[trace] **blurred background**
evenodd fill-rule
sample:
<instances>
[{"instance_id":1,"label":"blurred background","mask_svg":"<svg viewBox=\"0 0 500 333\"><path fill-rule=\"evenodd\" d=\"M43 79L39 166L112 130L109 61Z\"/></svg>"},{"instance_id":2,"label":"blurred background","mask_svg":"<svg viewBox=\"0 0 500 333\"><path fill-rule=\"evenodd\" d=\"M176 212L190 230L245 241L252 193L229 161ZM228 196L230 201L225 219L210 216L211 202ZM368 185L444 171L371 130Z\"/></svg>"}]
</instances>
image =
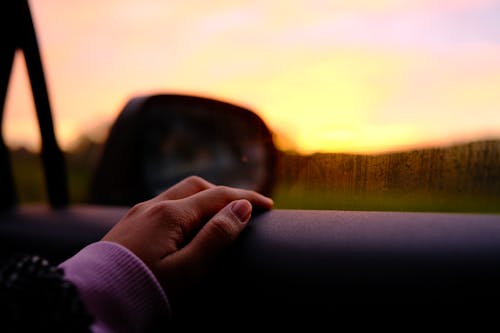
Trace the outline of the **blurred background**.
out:
<instances>
[{"instance_id":1,"label":"blurred background","mask_svg":"<svg viewBox=\"0 0 500 333\"><path fill-rule=\"evenodd\" d=\"M90 176L109 128L128 99L138 94L159 92L182 93L211 97L245 106L257 113L272 130L279 153L277 168L278 180L273 195L277 208L374 210L500 212L500 27L500 2L489 0L361 0L221 1L213 2L188 0L153 1L125 0L91 1L31 0L30 4L39 40L55 120L56 134L67 155L72 202L86 202ZM46 201L39 152L40 140L26 70L20 53L16 58L5 108L4 133L12 153L20 199L26 202Z\"/></svg>"}]
</instances>

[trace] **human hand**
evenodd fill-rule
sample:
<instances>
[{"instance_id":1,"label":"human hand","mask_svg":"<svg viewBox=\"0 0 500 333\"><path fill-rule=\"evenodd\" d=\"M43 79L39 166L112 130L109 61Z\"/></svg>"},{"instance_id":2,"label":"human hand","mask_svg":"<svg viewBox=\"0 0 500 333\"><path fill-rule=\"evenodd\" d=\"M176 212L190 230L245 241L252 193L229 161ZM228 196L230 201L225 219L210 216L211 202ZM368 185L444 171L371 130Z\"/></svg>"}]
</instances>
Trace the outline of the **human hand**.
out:
<instances>
[{"instance_id":1,"label":"human hand","mask_svg":"<svg viewBox=\"0 0 500 333\"><path fill-rule=\"evenodd\" d=\"M103 240L119 243L130 250L148 265L163 287L172 304L181 299L202 279L212 263L222 251L234 242L249 220L253 209L268 210L274 205L271 199L252 191L221 186L216 186L199 177L193 176L185 179L154 198L136 205L104 236Z\"/></svg>"}]
</instances>

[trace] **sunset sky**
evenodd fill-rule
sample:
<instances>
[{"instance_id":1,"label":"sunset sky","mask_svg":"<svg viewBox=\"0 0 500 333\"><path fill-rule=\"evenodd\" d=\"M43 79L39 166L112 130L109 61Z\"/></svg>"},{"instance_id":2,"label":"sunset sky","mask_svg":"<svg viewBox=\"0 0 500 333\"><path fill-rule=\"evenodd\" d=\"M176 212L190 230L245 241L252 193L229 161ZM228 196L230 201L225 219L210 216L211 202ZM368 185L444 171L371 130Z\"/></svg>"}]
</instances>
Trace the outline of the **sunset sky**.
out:
<instances>
[{"instance_id":1,"label":"sunset sky","mask_svg":"<svg viewBox=\"0 0 500 333\"><path fill-rule=\"evenodd\" d=\"M274 1L266 0L238 1L148 0L31 0L31 5L40 44L59 141L64 149L70 149L79 135L111 123L129 98L138 94L157 92L197 94L221 99L249 107L262 117L277 136L277 144L284 149L293 148L305 153L320 151L349 152L378 152L488 138L500 138L500 0L339 0L335 1L303 0ZM4 132L9 145L38 149L39 137L23 59L17 56L7 101Z\"/></svg>"}]
</instances>

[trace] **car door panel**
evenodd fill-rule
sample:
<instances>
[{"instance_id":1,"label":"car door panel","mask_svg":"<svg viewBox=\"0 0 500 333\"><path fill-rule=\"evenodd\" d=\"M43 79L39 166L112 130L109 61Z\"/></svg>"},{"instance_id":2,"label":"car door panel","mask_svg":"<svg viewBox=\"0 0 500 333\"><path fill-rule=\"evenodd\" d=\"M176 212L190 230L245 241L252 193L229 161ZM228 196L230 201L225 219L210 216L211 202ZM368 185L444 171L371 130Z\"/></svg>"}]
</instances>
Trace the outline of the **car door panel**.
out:
<instances>
[{"instance_id":1,"label":"car door panel","mask_svg":"<svg viewBox=\"0 0 500 333\"><path fill-rule=\"evenodd\" d=\"M472 214L281 210L277 209L255 216L235 246L214 268L212 274L202 283L200 296L191 301L190 308L202 308L207 299L218 300L214 309L231 311L234 305L242 306L263 302L260 312L275 306L290 312L301 304L308 304L313 309L327 309L345 304L406 304L430 303L435 304L461 304L473 300L487 300L498 296L497 283L500 279L500 215ZM127 211L127 207L105 207L88 205L56 210L41 205L15 209L0 216L0 239L3 254L29 250L47 255L54 260L64 260L90 242L98 241Z\"/></svg>"}]
</instances>

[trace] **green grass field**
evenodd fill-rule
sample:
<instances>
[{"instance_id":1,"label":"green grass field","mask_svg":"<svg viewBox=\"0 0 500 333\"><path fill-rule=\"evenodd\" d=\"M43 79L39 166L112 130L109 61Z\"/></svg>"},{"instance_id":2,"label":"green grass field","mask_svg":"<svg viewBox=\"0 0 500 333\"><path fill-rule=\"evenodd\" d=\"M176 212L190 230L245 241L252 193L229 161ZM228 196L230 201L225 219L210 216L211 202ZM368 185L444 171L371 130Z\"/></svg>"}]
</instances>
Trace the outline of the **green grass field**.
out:
<instances>
[{"instance_id":1,"label":"green grass field","mask_svg":"<svg viewBox=\"0 0 500 333\"><path fill-rule=\"evenodd\" d=\"M450 194L415 192L400 193L394 192L362 193L354 193L316 190L308 188L277 186L274 191L272 196L275 202L275 208L286 209L338 210L386 211L438 212L487 213L500 213L500 198L495 196L460 194Z\"/></svg>"},{"instance_id":2,"label":"green grass field","mask_svg":"<svg viewBox=\"0 0 500 333\"><path fill-rule=\"evenodd\" d=\"M22 203L28 203L47 202L48 199L41 158L37 155L24 151L12 154L12 165L14 174L14 178L18 199ZM87 165L79 163L74 163L69 160L67 164L68 178L68 182L70 201L74 203L81 203L87 200L88 187L91 175L91 170Z\"/></svg>"},{"instance_id":3,"label":"green grass field","mask_svg":"<svg viewBox=\"0 0 500 333\"><path fill-rule=\"evenodd\" d=\"M500 214L500 198L495 196L459 194L419 193L413 192L402 193L390 192L368 193L355 193L317 190L304 186L297 186L291 187L278 184L274 190L272 196L275 202L275 208L284 209L342 210L383 211L447 212L493 213ZM47 199L41 165L36 158L22 158L15 160L15 177L20 201L25 203L46 202ZM90 171L73 168L69 168L68 178L71 202L76 203L86 202Z\"/></svg>"},{"instance_id":4,"label":"green grass field","mask_svg":"<svg viewBox=\"0 0 500 333\"><path fill-rule=\"evenodd\" d=\"M282 153L278 164L277 182L272 195L275 202L275 208L288 209L386 211L500 213L500 141L486 141L448 148L411 151L395 154L371 155L322 154L306 156ZM11 153L15 180L19 201L23 203L46 202L47 198L40 156L22 149ZM86 203L93 165L95 164L98 149L97 145L89 145L78 151L67 154L68 183L71 203Z\"/></svg>"}]
</instances>

